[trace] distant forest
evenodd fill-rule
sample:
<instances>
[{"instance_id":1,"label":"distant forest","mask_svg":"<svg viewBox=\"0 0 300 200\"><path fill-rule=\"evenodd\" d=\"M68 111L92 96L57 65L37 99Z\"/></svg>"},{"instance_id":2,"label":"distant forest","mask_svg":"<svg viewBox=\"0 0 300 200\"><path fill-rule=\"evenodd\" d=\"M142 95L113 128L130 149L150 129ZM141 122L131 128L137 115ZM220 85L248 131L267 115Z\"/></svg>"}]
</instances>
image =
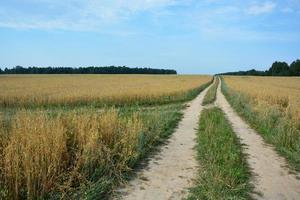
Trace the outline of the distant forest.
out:
<instances>
[{"instance_id":1,"label":"distant forest","mask_svg":"<svg viewBox=\"0 0 300 200\"><path fill-rule=\"evenodd\" d=\"M231 72L223 73L219 74L222 75L245 75L264 76L300 76L300 60L296 60L289 65L285 62L277 62L279 61L274 62L270 68L268 70L264 71L258 71L254 69L246 71Z\"/></svg>"},{"instance_id":2,"label":"distant forest","mask_svg":"<svg viewBox=\"0 0 300 200\"><path fill-rule=\"evenodd\" d=\"M177 74L176 70L166 69L141 68L131 68L124 66L119 66L97 67L93 67L95 66L87 67L81 67L77 68L67 67L31 67L25 68L21 66L17 66L11 69L5 68L3 71L0 67L0 74Z\"/></svg>"}]
</instances>

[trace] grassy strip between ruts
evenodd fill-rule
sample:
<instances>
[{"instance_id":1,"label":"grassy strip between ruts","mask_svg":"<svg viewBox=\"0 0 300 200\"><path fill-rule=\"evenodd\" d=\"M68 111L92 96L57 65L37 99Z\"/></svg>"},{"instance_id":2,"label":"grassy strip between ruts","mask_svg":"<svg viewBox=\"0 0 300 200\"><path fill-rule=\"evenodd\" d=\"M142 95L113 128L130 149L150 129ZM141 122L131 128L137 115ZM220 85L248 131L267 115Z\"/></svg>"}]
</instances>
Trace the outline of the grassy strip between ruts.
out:
<instances>
[{"instance_id":1,"label":"grassy strip between ruts","mask_svg":"<svg viewBox=\"0 0 300 200\"><path fill-rule=\"evenodd\" d=\"M242 148L237 137L233 131L230 124L226 119L223 112L218 108L212 108L210 109L206 109L202 111L197 139L198 145L197 144L198 159L200 164L199 175L196 181L196 186L190 190L190 194L187 200L208 199L214 200L239 199L239 200L246 199L250 199L250 193L252 190L252 186L250 183L250 170L246 162L245 156L242 152Z\"/></svg>"},{"instance_id":2,"label":"grassy strip between ruts","mask_svg":"<svg viewBox=\"0 0 300 200\"><path fill-rule=\"evenodd\" d=\"M234 109L255 129L259 132L267 143L273 144L278 152L287 159L290 167L294 170L300 171L300 131L292 124L290 119L286 116L275 106L269 106L265 105L255 109L251 101L251 97L228 88L224 80L222 78L222 91L226 98Z\"/></svg>"},{"instance_id":3,"label":"grassy strip between ruts","mask_svg":"<svg viewBox=\"0 0 300 200\"><path fill-rule=\"evenodd\" d=\"M205 105L207 105L214 102L216 99L216 93L219 82L219 78L217 77L214 78L215 80L212 86L210 87L205 96L202 103L203 107Z\"/></svg>"}]
</instances>

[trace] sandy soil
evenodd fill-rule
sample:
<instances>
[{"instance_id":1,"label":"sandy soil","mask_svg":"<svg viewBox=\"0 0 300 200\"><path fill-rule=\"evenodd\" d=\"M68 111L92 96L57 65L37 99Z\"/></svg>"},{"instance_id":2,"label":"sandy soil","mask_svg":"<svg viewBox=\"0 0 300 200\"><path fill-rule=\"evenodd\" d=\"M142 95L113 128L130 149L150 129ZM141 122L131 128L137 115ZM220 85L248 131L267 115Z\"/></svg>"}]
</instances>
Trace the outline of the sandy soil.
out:
<instances>
[{"instance_id":1,"label":"sandy soil","mask_svg":"<svg viewBox=\"0 0 300 200\"><path fill-rule=\"evenodd\" d=\"M271 146L265 144L261 136L252 129L236 114L227 101L221 91L219 83L217 94L217 105L222 108L225 113L227 118L232 125L235 132L241 140L241 143L245 144L244 152L248 155L248 162L252 171L254 175L253 179L253 183L255 187L255 192L261 195L255 194L253 195L255 199L278 200L300 200L300 180L297 180L296 176L289 173L289 169L286 168L287 164L284 158L280 157Z\"/></svg>"},{"instance_id":2,"label":"sandy soil","mask_svg":"<svg viewBox=\"0 0 300 200\"><path fill-rule=\"evenodd\" d=\"M187 188L193 185L193 178L195 178L197 174L198 163L196 159L196 152L194 148L196 144L196 135L200 113L203 108L201 105L203 99L208 89L206 89L193 100L189 103L189 107L185 110L183 118L175 132L173 133L168 142L156 156L148 162L148 166L141 171L137 173L137 178L129 182L129 184L124 188L120 189L117 193L120 193L114 198L118 199L139 200L148 200L181 199L185 197L187 193Z\"/></svg>"}]
</instances>

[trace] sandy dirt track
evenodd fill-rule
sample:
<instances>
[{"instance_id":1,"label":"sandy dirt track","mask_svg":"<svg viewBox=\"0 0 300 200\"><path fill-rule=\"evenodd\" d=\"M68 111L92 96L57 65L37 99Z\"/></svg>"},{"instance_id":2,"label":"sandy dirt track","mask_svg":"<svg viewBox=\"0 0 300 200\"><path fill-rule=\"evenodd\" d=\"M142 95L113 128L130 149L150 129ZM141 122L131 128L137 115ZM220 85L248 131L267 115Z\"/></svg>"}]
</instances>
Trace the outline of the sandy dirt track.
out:
<instances>
[{"instance_id":1,"label":"sandy dirt track","mask_svg":"<svg viewBox=\"0 0 300 200\"><path fill-rule=\"evenodd\" d=\"M260 193L260 195L256 194L252 195L255 199L274 200L300 200L300 180L297 180L296 175L290 174L288 169L286 161L275 152L274 148L269 145L265 144L261 136L248 126L234 111L225 98L221 91L220 83L217 92L217 100L216 104L223 110L227 118L232 125L234 131L238 136L241 140L241 143L246 145L244 151L248 156L248 162L251 169L254 175L253 179L253 183L255 187L255 193Z\"/></svg>"},{"instance_id":2,"label":"sandy dirt track","mask_svg":"<svg viewBox=\"0 0 300 200\"><path fill-rule=\"evenodd\" d=\"M187 194L187 188L193 185L193 178L197 176L198 163L196 159L196 152L194 148L196 145L196 134L198 126L199 118L202 108L201 103L208 89L208 88L202 92L193 100L189 103L187 108L184 112L184 115L176 130L169 139L168 144L163 147L161 151L150 160L147 167L137 174L137 178L129 182L129 183L125 188L118 190L119 195L115 197L116 199L135 200L156 200L179 199L184 198Z\"/></svg>"}]
</instances>

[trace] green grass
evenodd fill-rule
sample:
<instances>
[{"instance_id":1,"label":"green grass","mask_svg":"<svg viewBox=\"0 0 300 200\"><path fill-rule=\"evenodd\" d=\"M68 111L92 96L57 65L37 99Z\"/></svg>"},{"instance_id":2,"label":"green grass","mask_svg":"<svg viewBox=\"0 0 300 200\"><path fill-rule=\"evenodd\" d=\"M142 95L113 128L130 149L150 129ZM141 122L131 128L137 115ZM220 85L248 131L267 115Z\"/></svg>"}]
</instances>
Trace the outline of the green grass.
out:
<instances>
[{"instance_id":1,"label":"green grass","mask_svg":"<svg viewBox=\"0 0 300 200\"><path fill-rule=\"evenodd\" d=\"M246 161L245 155L242 153L242 149L238 139L225 117L223 112L218 108L204 109L201 115L199 129L197 139L198 144L197 146L198 158L200 165L199 174L196 182L196 186L191 189L188 199L189 200L207 199L216 200L236 199L237 200L250 199L250 192L252 191L252 187L250 183L250 171Z\"/></svg>"},{"instance_id":2,"label":"green grass","mask_svg":"<svg viewBox=\"0 0 300 200\"><path fill-rule=\"evenodd\" d=\"M206 105L213 103L216 99L216 94L219 81L219 78L217 77L214 78L216 79L214 83L211 87L210 87L205 96L203 100L202 106L203 104L203 106Z\"/></svg>"},{"instance_id":3,"label":"green grass","mask_svg":"<svg viewBox=\"0 0 300 200\"><path fill-rule=\"evenodd\" d=\"M279 154L286 158L289 164L289 167L293 170L300 171L300 130L295 127L292 123L288 116L284 115L277 107L273 106L264 106L254 110L253 107L253 102L251 102L251 98L242 93L237 92L232 90L228 88L224 80L222 80L222 91L226 98L234 109L258 132L259 132L267 143L274 145Z\"/></svg>"}]
</instances>

